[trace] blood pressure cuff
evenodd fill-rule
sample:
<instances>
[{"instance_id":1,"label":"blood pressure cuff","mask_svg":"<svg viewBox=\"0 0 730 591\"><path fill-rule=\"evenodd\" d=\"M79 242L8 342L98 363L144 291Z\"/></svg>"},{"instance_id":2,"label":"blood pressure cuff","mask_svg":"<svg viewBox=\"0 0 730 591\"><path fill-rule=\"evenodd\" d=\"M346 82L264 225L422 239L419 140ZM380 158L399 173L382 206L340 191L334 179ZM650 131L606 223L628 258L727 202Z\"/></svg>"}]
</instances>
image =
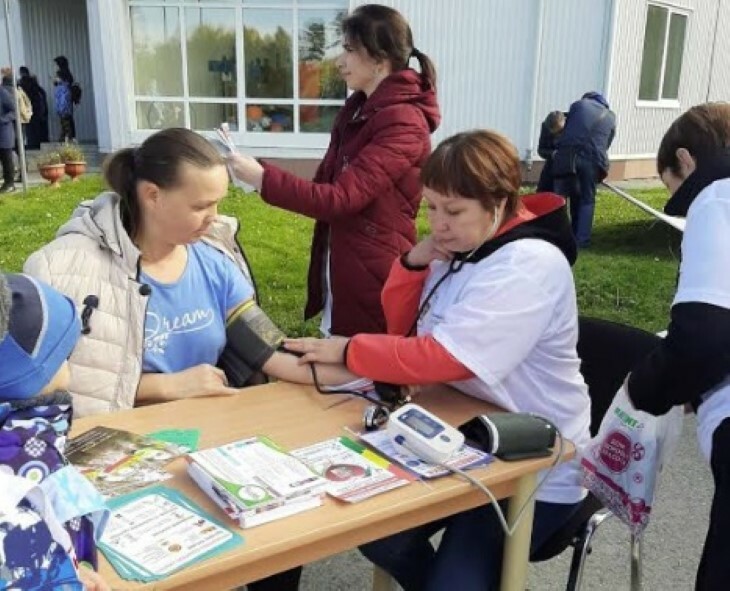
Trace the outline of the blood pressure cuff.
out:
<instances>
[{"instance_id":1,"label":"blood pressure cuff","mask_svg":"<svg viewBox=\"0 0 730 591\"><path fill-rule=\"evenodd\" d=\"M219 367L225 371L230 387L242 387L250 384L252 380L281 344L286 336L268 317L252 299L241 304L229 317L226 326L226 345L218 363Z\"/></svg>"}]
</instances>

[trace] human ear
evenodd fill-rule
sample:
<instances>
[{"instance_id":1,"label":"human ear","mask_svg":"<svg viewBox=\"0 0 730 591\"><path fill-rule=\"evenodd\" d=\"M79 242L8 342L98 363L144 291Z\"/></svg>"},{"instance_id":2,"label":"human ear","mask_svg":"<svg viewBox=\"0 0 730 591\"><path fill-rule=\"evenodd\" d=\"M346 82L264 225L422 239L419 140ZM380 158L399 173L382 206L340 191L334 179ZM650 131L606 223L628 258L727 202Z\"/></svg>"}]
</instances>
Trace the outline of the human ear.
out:
<instances>
[{"instance_id":1,"label":"human ear","mask_svg":"<svg viewBox=\"0 0 730 591\"><path fill-rule=\"evenodd\" d=\"M144 180L140 180L137 184L137 196L140 203L155 204L159 197L159 187L154 183Z\"/></svg>"},{"instance_id":2,"label":"human ear","mask_svg":"<svg viewBox=\"0 0 730 591\"><path fill-rule=\"evenodd\" d=\"M694 172L697 166L696 161L689 151L685 148L681 147L676 150L676 155L679 166L680 176L684 179Z\"/></svg>"}]
</instances>

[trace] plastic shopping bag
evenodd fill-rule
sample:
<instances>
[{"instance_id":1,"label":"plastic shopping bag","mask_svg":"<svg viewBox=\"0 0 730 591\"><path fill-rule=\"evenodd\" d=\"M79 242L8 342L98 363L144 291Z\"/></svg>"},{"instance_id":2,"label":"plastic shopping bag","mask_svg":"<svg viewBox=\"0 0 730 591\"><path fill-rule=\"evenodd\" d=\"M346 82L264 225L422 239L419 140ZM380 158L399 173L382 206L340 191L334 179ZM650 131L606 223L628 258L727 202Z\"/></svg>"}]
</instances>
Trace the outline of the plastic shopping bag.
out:
<instances>
[{"instance_id":1,"label":"plastic shopping bag","mask_svg":"<svg viewBox=\"0 0 730 591\"><path fill-rule=\"evenodd\" d=\"M628 398L625 386L621 386L602 422L598 433L589 443L582 454L583 484L609 509L626 524L634 534L640 533L648 524L658 478L663 467L671 456L681 433L683 414L683 406L676 406L664 415L657 417L635 409Z\"/></svg>"}]
</instances>

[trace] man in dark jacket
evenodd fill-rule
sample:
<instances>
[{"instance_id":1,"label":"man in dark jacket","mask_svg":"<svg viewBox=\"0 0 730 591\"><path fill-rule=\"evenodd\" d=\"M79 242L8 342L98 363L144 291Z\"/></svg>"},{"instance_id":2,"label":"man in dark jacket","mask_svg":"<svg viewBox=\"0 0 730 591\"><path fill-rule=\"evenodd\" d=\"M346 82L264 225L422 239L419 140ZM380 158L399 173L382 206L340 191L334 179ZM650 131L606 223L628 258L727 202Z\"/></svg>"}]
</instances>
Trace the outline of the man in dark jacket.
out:
<instances>
[{"instance_id":1,"label":"man in dark jacket","mask_svg":"<svg viewBox=\"0 0 730 591\"><path fill-rule=\"evenodd\" d=\"M13 149L15 145L16 132L15 134L16 106L11 75L6 75L7 69L3 69L2 83L0 86L0 164L2 165L3 183L0 187L0 193L7 193L15 190L14 181L14 172Z\"/></svg>"},{"instance_id":2,"label":"man in dark jacket","mask_svg":"<svg viewBox=\"0 0 730 591\"><path fill-rule=\"evenodd\" d=\"M590 245L590 241L595 205L596 183L606 177L609 167L608 151L615 134L615 114L610 110L607 100L598 92L587 92L582 98L571 105L564 130L556 142L556 151L553 158L553 175L555 179L554 191L568 198L570 202L571 222L578 246L584 248Z\"/></svg>"}]
</instances>

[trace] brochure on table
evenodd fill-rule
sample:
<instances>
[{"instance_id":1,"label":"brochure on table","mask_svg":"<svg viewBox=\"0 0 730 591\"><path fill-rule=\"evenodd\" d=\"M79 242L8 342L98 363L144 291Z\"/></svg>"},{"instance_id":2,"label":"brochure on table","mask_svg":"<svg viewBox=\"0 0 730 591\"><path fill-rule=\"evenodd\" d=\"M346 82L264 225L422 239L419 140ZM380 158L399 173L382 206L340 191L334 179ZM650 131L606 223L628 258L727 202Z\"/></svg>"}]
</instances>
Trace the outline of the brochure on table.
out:
<instances>
[{"instance_id":1,"label":"brochure on table","mask_svg":"<svg viewBox=\"0 0 730 591\"><path fill-rule=\"evenodd\" d=\"M394 464L360 444L346 437L340 437L314 444L310 446L292 451L293 455L305 462L328 481L327 493L336 498L351 503L358 502L373 496L405 485L414 480L413 476Z\"/></svg>"},{"instance_id":2,"label":"brochure on table","mask_svg":"<svg viewBox=\"0 0 730 591\"><path fill-rule=\"evenodd\" d=\"M179 446L121 430L98 426L70 440L67 445L66 455L70 463L77 467L96 487L106 499L129 493L172 477L172 475L163 468L173 459L185 453Z\"/></svg>"},{"instance_id":3,"label":"brochure on table","mask_svg":"<svg viewBox=\"0 0 730 591\"><path fill-rule=\"evenodd\" d=\"M162 579L193 564L207 559L241 544L244 538L223 525L194 504L179 492L163 486L156 486L143 491L110 500L111 517L99 545L101 550L120 576L127 580L146 582Z\"/></svg>"},{"instance_id":4,"label":"brochure on table","mask_svg":"<svg viewBox=\"0 0 730 591\"><path fill-rule=\"evenodd\" d=\"M192 453L187 456L189 463L188 470L191 476L212 499L244 527L264 522L262 515L270 510L279 509L279 513L291 514L280 508L285 505L296 505L299 511L319 505L328 481L316 474L310 467L265 436L256 436L209 449Z\"/></svg>"}]
</instances>

